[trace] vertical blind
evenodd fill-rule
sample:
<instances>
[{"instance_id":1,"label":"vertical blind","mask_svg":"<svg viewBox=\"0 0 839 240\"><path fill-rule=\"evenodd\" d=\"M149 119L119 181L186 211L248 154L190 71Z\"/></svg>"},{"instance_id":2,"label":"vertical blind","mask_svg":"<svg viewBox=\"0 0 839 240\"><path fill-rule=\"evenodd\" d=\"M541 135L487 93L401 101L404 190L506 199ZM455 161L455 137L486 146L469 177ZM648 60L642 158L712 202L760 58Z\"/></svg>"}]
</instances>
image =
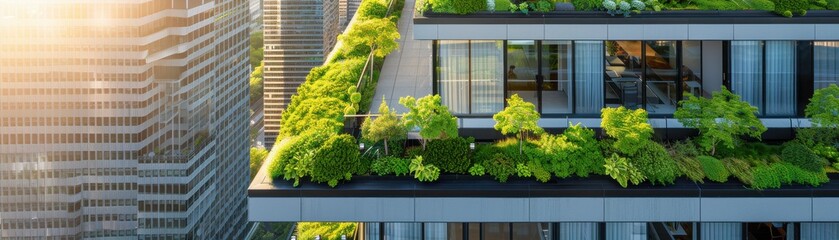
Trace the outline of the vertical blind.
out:
<instances>
[{"instance_id":1,"label":"vertical blind","mask_svg":"<svg viewBox=\"0 0 839 240\"><path fill-rule=\"evenodd\" d=\"M575 88L576 94L575 101L577 113L599 113L602 107L604 106L603 101L604 91L603 87L604 75L604 47L602 41L576 41L574 50L575 54L575 62L574 66L575 72Z\"/></svg>"},{"instance_id":2,"label":"vertical blind","mask_svg":"<svg viewBox=\"0 0 839 240\"><path fill-rule=\"evenodd\" d=\"M828 41L823 42L814 42L814 90L827 87L831 84L839 84L839 41Z\"/></svg>"},{"instance_id":3,"label":"vertical blind","mask_svg":"<svg viewBox=\"0 0 839 240\"><path fill-rule=\"evenodd\" d=\"M444 41L439 41L438 48L438 67L437 71L439 84L439 92L443 104L447 106L452 113L459 114L468 114L468 94L469 80L469 45L468 41L460 40L446 40Z\"/></svg>"},{"instance_id":4,"label":"vertical blind","mask_svg":"<svg viewBox=\"0 0 839 240\"><path fill-rule=\"evenodd\" d=\"M789 116L795 114L796 86L796 46L794 41L766 41L766 57L765 61L766 65L766 99L765 114L771 116Z\"/></svg>"},{"instance_id":5,"label":"vertical blind","mask_svg":"<svg viewBox=\"0 0 839 240\"><path fill-rule=\"evenodd\" d=\"M503 81L503 76L504 72L503 63L504 53L502 41L479 41L473 40L471 43L471 90L472 114L493 114L502 110L504 102ZM466 95L466 91L462 94Z\"/></svg>"},{"instance_id":6,"label":"vertical blind","mask_svg":"<svg viewBox=\"0 0 839 240\"><path fill-rule=\"evenodd\" d=\"M761 41L731 41L731 64L731 84L733 92L741 96L742 100L762 110L762 93L763 53L761 45Z\"/></svg>"}]
</instances>

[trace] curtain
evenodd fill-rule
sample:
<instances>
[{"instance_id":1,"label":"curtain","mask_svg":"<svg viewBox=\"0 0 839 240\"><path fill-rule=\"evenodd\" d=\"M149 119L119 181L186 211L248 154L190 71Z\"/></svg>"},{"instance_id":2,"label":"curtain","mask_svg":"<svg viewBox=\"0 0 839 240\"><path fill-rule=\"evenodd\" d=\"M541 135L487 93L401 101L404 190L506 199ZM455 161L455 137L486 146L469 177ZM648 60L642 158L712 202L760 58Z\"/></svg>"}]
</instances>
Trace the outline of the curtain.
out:
<instances>
[{"instance_id":1,"label":"curtain","mask_svg":"<svg viewBox=\"0 0 839 240\"><path fill-rule=\"evenodd\" d=\"M831 84L839 84L839 41L826 41L824 42L814 42L814 90L827 87Z\"/></svg>"},{"instance_id":2,"label":"curtain","mask_svg":"<svg viewBox=\"0 0 839 240\"><path fill-rule=\"evenodd\" d=\"M469 62L469 46L468 41L462 40L442 40L438 42L437 50L438 64L437 70L438 90L443 104L447 106L452 113L459 114L468 114Z\"/></svg>"},{"instance_id":3,"label":"curtain","mask_svg":"<svg viewBox=\"0 0 839 240\"><path fill-rule=\"evenodd\" d=\"M575 100L576 108L576 113L599 113L603 106L604 96L603 80L604 74L604 49L603 42L599 41L575 41L575 65L573 66L575 70L575 86L576 96Z\"/></svg>"},{"instance_id":4,"label":"curtain","mask_svg":"<svg viewBox=\"0 0 839 240\"><path fill-rule=\"evenodd\" d=\"M765 111L766 115L779 116L790 116L795 115L796 89L796 46L794 41L766 41L766 102Z\"/></svg>"},{"instance_id":5,"label":"curtain","mask_svg":"<svg viewBox=\"0 0 839 240\"><path fill-rule=\"evenodd\" d=\"M763 55L760 41L731 41L731 64L731 78L732 92L741 96L742 100L747 102L763 111L762 100L762 91Z\"/></svg>"},{"instance_id":6,"label":"curtain","mask_svg":"<svg viewBox=\"0 0 839 240\"><path fill-rule=\"evenodd\" d=\"M741 223L726 223L706 222L702 222L700 227L701 231L701 235L703 239L733 240L737 240L742 239L742 227Z\"/></svg>"},{"instance_id":7,"label":"curtain","mask_svg":"<svg viewBox=\"0 0 839 240\"><path fill-rule=\"evenodd\" d=\"M385 239L392 240L407 240L420 239L422 235L421 230L422 230L421 223L385 223Z\"/></svg>"},{"instance_id":8,"label":"curtain","mask_svg":"<svg viewBox=\"0 0 839 240\"><path fill-rule=\"evenodd\" d=\"M606 239L615 240L647 240L647 223L643 222L638 223L628 222L606 222Z\"/></svg>"},{"instance_id":9,"label":"curtain","mask_svg":"<svg viewBox=\"0 0 839 240\"><path fill-rule=\"evenodd\" d=\"M560 240L592 240L599 239L598 223L576 222L560 222L559 227L558 236Z\"/></svg>"},{"instance_id":10,"label":"curtain","mask_svg":"<svg viewBox=\"0 0 839 240\"><path fill-rule=\"evenodd\" d=\"M425 240L447 240L447 223L423 223L425 226Z\"/></svg>"},{"instance_id":11,"label":"curtain","mask_svg":"<svg viewBox=\"0 0 839 240\"><path fill-rule=\"evenodd\" d=\"M502 41L482 41L472 40L471 45L471 92L472 114L488 113L492 114L500 111L504 108L503 75L505 70L503 64L504 54Z\"/></svg>"}]
</instances>

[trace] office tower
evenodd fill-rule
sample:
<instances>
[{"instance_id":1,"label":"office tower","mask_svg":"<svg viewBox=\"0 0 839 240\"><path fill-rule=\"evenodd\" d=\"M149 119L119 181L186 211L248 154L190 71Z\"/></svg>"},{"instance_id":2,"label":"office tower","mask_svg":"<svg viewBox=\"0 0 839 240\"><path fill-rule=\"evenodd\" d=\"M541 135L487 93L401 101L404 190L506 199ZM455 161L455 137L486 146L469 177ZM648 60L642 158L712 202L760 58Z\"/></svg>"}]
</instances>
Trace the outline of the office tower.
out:
<instances>
[{"instance_id":1,"label":"office tower","mask_svg":"<svg viewBox=\"0 0 839 240\"><path fill-rule=\"evenodd\" d=\"M265 138L266 146L271 146L275 142L281 125L280 121L282 112L288 105L298 86L304 82L306 76L312 67L321 65L334 45L340 32L339 17L339 0L265 0L264 5L264 89L265 123Z\"/></svg>"},{"instance_id":2,"label":"office tower","mask_svg":"<svg viewBox=\"0 0 839 240\"><path fill-rule=\"evenodd\" d=\"M346 27L351 20L361 4L361 0L339 0L339 19L340 25L342 29Z\"/></svg>"},{"instance_id":3,"label":"office tower","mask_svg":"<svg viewBox=\"0 0 839 240\"><path fill-rule=\"evenodd\" d=\"M248 178L247 94L248 64L248 4L246 0L157 0L153 1L34 1L3 1L0 5L0 107L0 239L39 238L77 239L81 238L198 239L234 239L243 237L246 212L245 192Z\"/></svg>"},{"instance_id":4,"label":"office tower","mask_svg":"<svg viewBox=\"0 0 839 240\"><path fill-rule=\"evenodd\" d=\"M262 30L262 6L263 0L248 0L249 4L250 22L250 32L254 32Z\"/></svg>"}]
</instances>

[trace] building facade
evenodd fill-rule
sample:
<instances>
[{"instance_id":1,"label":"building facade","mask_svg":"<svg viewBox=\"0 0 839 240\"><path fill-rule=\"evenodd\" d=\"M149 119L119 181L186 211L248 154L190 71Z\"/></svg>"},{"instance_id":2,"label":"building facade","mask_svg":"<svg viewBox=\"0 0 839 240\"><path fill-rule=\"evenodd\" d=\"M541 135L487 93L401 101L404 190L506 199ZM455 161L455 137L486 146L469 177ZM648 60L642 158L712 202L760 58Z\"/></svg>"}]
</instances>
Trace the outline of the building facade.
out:
<instances>
[{"instance_id":1,"label":"building facade","mask_svg":"<svg viewBox=\"0 0 839 240\"><path fill-rule=\"evenodd\" d=\"M341 31L339 11L339 0L264 0L264 96L265 130L265 145L270 147L276 141L280 126L281 114L291 101L291 96L295 94L298 87L303 83L311 68L322 65L326 57L334 46Z\"/></svg>"},{"instance_id":2,"label":"building facade","mask_svg":"<svg viewBox=\"0 0 839 240\"><path fill-rule=\"evenodd\" d=\"M4 34L0 41L0 239L35 238L77 239L86 238L179 239L234 239L244 237L247 212L245 194L248 178L248 99L248 2L244 0L155 0L151 1L94 1L2 2L0 10L0 29Z\"/></svg>"}]
</instances>

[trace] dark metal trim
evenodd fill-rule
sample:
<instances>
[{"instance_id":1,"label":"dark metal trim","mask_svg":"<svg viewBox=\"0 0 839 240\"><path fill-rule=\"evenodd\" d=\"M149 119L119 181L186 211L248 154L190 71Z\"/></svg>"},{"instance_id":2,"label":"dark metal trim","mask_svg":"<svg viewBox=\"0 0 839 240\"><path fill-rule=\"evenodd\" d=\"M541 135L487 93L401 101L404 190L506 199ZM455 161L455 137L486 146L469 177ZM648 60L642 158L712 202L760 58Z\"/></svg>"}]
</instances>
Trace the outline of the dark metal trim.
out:
<instances>
[{"instance_id":1,"label":"dark metal trim","mask_svg":"<svg viewBox=\"0 0 839 240\"><path fill-rule=\"evenodd\" d=\"M422 15L416 15L413 19L413 24L808 24L834 24L839 21L839 11L825 10L809 10L805 16L798 16L791 18L782 17L769 11L710 11L702 10L686 11L666 11L652 12L646 11L628 18L621 16L612 16L604 11L558 11L547 13L536 13L525 15L516 13L486 12L463 15L434 13L428 11Z\"/></svg>"},{"instance_id":2,"label":"dark metal trim","mask_svg":"<svg viewBox=\"0 0 839 240\"><path fill-rule=\"evenodd\" d=\"M439 82L437 69L439 65L438 57L438 47L439 41L437 40L432 40L431 45L432 43L432 64L431 68L432 72L432 94L435 95L439 94L439 85L438 87Z\"/></svg>"}]
</instances>

